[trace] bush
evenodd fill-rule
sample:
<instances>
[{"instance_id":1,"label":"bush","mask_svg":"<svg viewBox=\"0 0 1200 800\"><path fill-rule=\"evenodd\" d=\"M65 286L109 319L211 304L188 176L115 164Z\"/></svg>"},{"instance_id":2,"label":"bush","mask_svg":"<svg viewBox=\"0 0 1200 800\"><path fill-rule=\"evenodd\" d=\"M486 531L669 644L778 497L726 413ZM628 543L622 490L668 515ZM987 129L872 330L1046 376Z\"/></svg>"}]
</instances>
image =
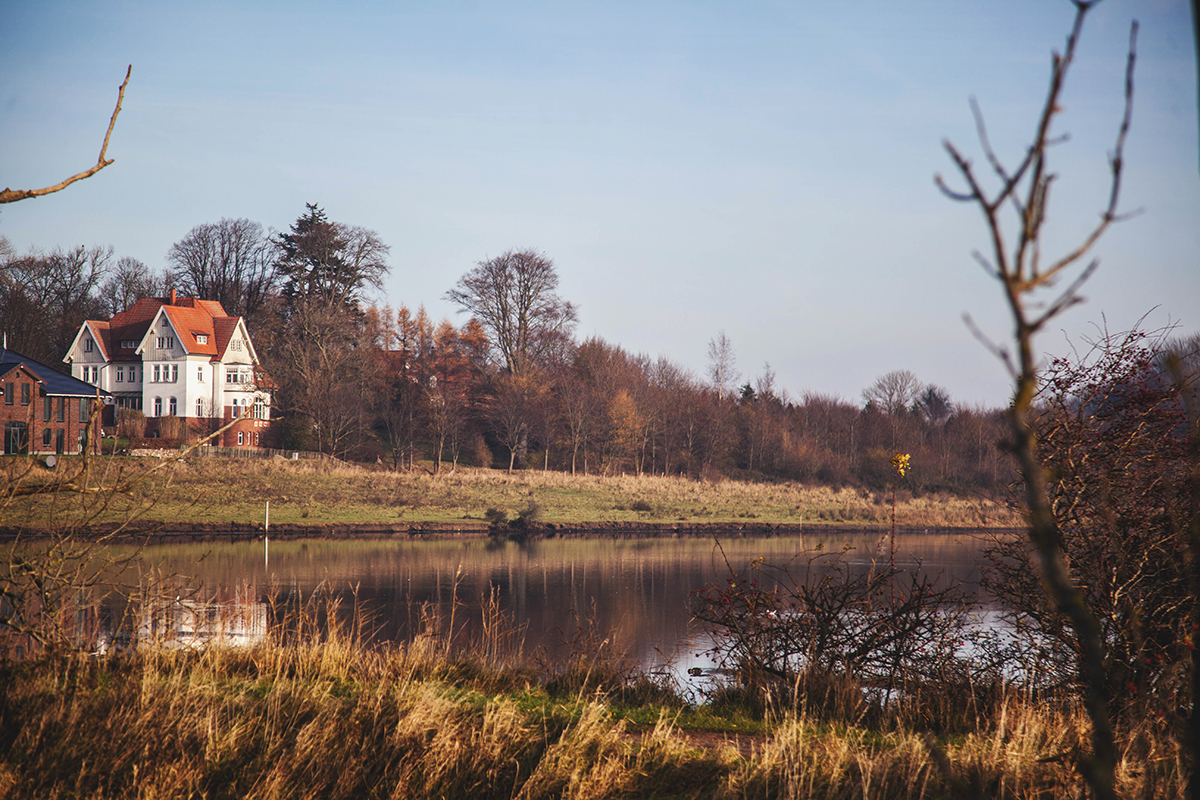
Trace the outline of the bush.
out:
<instances>
[{"instance_id":1,"label":"bush","mask_svg":"<svg viewBox=\"0 0 1200 800\"><path fill-rule=\"evenodd\" d=\"M146 430L146 418L142 411L129 408L117 408L115 415L115 419L117 430L117 438L131 439L144 437Z\"/></svg>"},{"instance_id":2,"label":"bush","mask_svg":"<svg viewBox=\"0 0 1200 800\"><path fill-rule=\"evenodd\" d=\"M759 559L740 571L731 566L723 586L712 585L694 592L694 615L713 637L712 655L725 674L737 674L751 694L787 700L793 689L808 686L843 687L849 684L871 689L884 705L895 690L926 684L928 677L947 673L947 665L957 663L956 653L964 637L966 605L956 586L941 588L928 579L881 563L852 563L848 550L827 553L819 547L803 550L785 565L769 564Z\"/></svg>"},{"instance_id":3,"label":"bush","mask_svg":"<svg viewBox=\"0 0 1200 800\"><path fill-rule=\"evenodd\" d=\"M1106 688L1116 713L1157 711L1170 715L1190 704L1191 671L1190 618L1195 600L1188 583L1188 527L1195 510L1189 498L1189 464L1184 391L1195 391L1194 375L1178 383L1162 367L1162 343L1137 332L1105 335L1080 357L1054 360L1045 373L1037 411L1039 456L1049 475L1048 490L1061 541L1075 581L1101 625ZM1049 683L1078 682L1079 640L1073 628L1065 625L1043 591L1027 538L1001 540L989 549L985 586L1006 608L1011 621L1025 632L1023 658L1040 658Z\"/></svg>"}]
</instances>

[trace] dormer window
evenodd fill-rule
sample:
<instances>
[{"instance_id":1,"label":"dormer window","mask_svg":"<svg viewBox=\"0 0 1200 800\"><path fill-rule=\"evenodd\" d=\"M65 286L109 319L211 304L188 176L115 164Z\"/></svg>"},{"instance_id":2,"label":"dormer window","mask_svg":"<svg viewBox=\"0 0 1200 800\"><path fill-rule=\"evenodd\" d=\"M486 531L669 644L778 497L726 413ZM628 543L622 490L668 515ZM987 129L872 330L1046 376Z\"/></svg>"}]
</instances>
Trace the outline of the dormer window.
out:
<instances>
[{"instance_id":1,"label":"dormer window","mask_svg":"<svg viewBox=\"0 0 1200 800\"><path fill-rule=\"evenodd\" d=\"M208 343L208 334L196 334L195 336L197 343L203 345Z\"/></svg>"},{"instance_id":2,"label":"dormer window","mask_svg":"<svg viewBox=\"0 0 1200 800\"><path fill-rule=\"evenodd\" d=\"M137 346L137 340L121 340L121 347L124 349L135 349Z\"/></svg>"}]
</instances>

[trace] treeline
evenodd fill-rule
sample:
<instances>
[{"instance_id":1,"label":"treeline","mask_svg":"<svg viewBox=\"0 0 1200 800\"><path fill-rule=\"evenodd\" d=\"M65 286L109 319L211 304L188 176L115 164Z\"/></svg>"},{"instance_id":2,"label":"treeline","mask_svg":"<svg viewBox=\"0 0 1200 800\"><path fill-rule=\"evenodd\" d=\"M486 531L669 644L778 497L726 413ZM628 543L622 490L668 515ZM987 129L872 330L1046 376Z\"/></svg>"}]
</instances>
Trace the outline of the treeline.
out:
<instances>
[{"instance_id":1,"label":"treeline","mask_svg":"<svg viewBox=\"0 0 1200 800\"><path fill-rule=\"evenodd\" d=\"M995 446L1003 429L1002 412L944 405L936 415L918 401L887 411L873 401L859 406L833 396L809 393L794 401L776 389L770 372L727 393L666 359L633 354L596 336L571 347L564 360L511 372L497 366L487 355L491 348L480 323L474 318L459 330L447 321L434 325L423 310L371 308L367 316L368 345L375 354L359 403L372 412L355 415L352 404L330 404L326 413L342 416L345 429L351 427L351 417L376 420L373 430L360 429L345 449L384 447L397 465L410 466L423 457L433 461L435 471L448 462L595 473L644 473L701 476L751 474L831 484L889 485L894 474L889 461L896 451L912 453L911 488L991 491L1010 479Z\"/></svg>"},{"instance_id":2,"label":"treeline","mask_svg":"<svg viewBox=\"0 0 1200 800\"><path fill-rule=\"evenodd\" d=\"M576 308L557 294L558 275L550 258L533 250L511 251L472 267L445 296L463 310L467 322L433 321L424 311L367 302L389 272L387 247L374 231L329 220L322 209L312 203L285 233L242 218L198 225L169 249L163 271L97 246L18 255L0 238L0 315L13 348L56 367L84 319L109 317L142 297L179 293L219 301L228 313L245 317L263 367L272 382L282 445L411 468L430 463L434 471L459 464L560 470L592 474L641 473L705 476L740 474L880 488L892 482L891 456L898 451L912 454L909 488L992 491L1011 479L994 448L1004 429L1000 411L956 406L944 392L905 372L888 373L864 391L862 404L813 392L794 399L778 389L769 366L754 380L740 380L732 345L722 332L711 344L708 375L700 377L665 358L634 354L600 338L575 341Z\"/></svg>"}]
</instances>

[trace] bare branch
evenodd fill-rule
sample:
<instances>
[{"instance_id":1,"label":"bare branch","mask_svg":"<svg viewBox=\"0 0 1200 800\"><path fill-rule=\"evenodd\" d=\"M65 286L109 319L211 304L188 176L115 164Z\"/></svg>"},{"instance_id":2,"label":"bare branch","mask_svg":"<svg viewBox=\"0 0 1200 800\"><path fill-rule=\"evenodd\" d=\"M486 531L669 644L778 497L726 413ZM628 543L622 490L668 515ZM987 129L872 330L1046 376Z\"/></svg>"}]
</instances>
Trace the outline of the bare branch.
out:
<instances>
[{"instance_id":1,"label":"bare branch","mask_svg":"<svg viewBox=\"0 0 1200 800\"><path fill-rule=\"evenodd\" d=\"M1113 153L1109 157L1112 178L1108 205L1102 215L1100 222L1079 247L1059 259L1045 274L1044 278L1049 279L1085 255L1109 226L1120 218L1117 213L1121 176L1123 165L1123 151L1131 120L1133 96L1133 74L1136 58L1136 41L1138 24L1135 20L1131 26L1129 51L1127 61L1125 84L1125 101L1124 112Z\"/></svg>"},{"instance_id":2,"label":"bare branch","mask_svg":"<svg viewBox=\"0 0 1200 800\"><path fill-rule=\"evenodd\" d=\"M1083 302L1083 298L1078 295L1078 291L1099 265L1099 260L1093 260L1058 298L1048 308L1042 315L1029 324L1035 330L1040 329L1045 323L1070 307L1078 303Z\"/></svg>"},{"instance_id":3,"label":"bare branch","mask_svg":"<svg viewBox=\"0 0 1200 800\"><path fill-rule=\"evenodd\" d=\"M105 158L110 139L116 120L121 108L125 91L130 78L132 68L129 64L124 81L120 86L117 102L110 120L96 164L89 169L68 178L55 185L40 189L24 190L13 190L7 188L0 192L0 203L10 203L42 196L60 191L73 183L87 178L95 174L108 165L112 164L114 160Z\"/></svg>"},{"instance_id":4,"label":"bare branch","mask_svg":"<svg viewBox=\"0 0 1200 800\"><path fill-rule=\"evenodd\" d=\"M973 257L982 267L989 276L1001 280L1002 276L999 271L979 250L971 252Z\"/></svg>"},{"instance_id":5,"label":"bare branch","mask_svg":"<svg viewBox=\"0 0 1200 800\"><path fill-rule=\"evenodd\" d=\"M981 330L968 313L963 313L963 321L971 333L983 346L1003 363L1014 378L1017 374L1008 350L996 343Z\"/></svg>"}]
</instances>

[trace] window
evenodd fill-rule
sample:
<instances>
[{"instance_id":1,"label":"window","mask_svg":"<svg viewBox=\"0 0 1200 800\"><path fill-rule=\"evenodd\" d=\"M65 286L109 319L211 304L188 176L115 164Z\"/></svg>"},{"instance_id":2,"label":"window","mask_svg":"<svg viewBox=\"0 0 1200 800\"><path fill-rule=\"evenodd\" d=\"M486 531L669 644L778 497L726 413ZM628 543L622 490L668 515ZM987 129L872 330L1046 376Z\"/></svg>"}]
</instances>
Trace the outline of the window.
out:
<instances>
[{"instance_id":1,"label":"window","mask_svg":"<svg viewBox=\"0 0 1200 800\"><path fill-rule=\"evenodd\" d=\"M260 446L260 434L257 430L254 434L254 446Z\"/></svg>"},{"instance_id":2,"label":"window","mask_svg":"<svg viewBox=\"0 0 1200 800\"><path fill-rule=\"evenodd\" d=\"M121 347L125 349L135 349L137 346L137 340L122 340Z\"/></svg>"},{"instance_id":3,"label":"window","mask_svg":"<svg viewBox=\"0 0 1200 800\"><path fill-rule=\"evenodd\" d=\"M255 402L254 411L254 418L260 420L265 420L268 418L266 405L260 400Z\"/></svg>"},{"instance_id":4,"label":"window","mask_svg":"<svg viewBox=\"0 0 1200 800\"><path fill-rule=\"evenodd\" d=\"M203 417L203 403L202 399L198 398L196 402L196 417Z\"/></svg>"},{"instance_id":5,"label":"window","mask_svg":"<svg viewBox=\"0 0 1200 800\"><path fill-rule=\"evenodd\" d=\"M22 405L30 405L31 401L31 385L28 383L23 383L21 386Z\"/></svg>"},{"instance_id":6,"label":"window","mask_svg":"<svg viewBox=\"0 0 1200 800\"><path fill-rule=\"evenodd\" d=\"M161 382L161 369L160 365L153 365L153 382Z\"/></svg>"},{"instance_id":7,"label":"window","mask_svg":"<svg viewBox=\"0 0 1200 800\"><path fill-rule=\"evenodd\" d=\"M124 367L118 366L116 370L116 382L124 382Z\"/></svg>"},{"instance_id":8,"label":"window","mask_svg":"<svg viewBox=\"0 0 1200 800\"><path fill-rule=\"evenodd\" d=\"M230 349L236 351L242 351L242 341L239 339L233 339L230 343Z\"/></svg>"},{"instance_id":9,"label":"window","mask_svg":"<svg viewBox=\"0 0 1200 800\"><path fill-rule=\"evenodd\" d=\"M62 428L55 431L55 449L56 453L61 454L64 452L65 446L65 432Z\"/></svg>"},{"instance_id":10,"label":"window","mask_svg":"<svg viewBox=\"0 0 1200 800\"><path fill-rule=\"evenodd\" d=\"M62 397L58 398L56 414L56 421L61 423L65 421L66 411L66 399Z\"/></svg>"},{"instance_id":11,"label":"window","mask_svg":"<svg viewBox=\"0 0 1200 800\"><path fill-rule=\"evenodd\" d=\"M89 338L85 340L85 352L91 353L94 349L94 343L92 339Z\"/></svg>"},{"instance_id":12,"label":"window","mask_svg":"<svg viewBox=\"0 0 1200 800\"><path fill-rule=\"evenodd\" d=\"M197 367L197 381L202 383L204 381L203 372L203 367Z\"/></svg>"},{"instance_id":13,"label":"window","mask_svg":"<svg viewBox=\"0 0 1200 800\"><path fill-rule=\"evenodd\" d=\"M244 445L244 433L240 430L237 435L237 442L239 446Z\"/></svg>"},{"instance_id":14,"label":"window","mask_svg":"<svg viewBox=\"0 0 1200 800\"><path fill-rule=\"evenodd\" d=\"M157 338L157 348L161 349L165 347L166 337L161 336Z\"/></svg>"},{"instance_id":15,"label":"window","mask_svg":"<svg viewBox=\"0 0 1200 800\"><path fill-rule=\"evenodd\" d=\"M88 420L88 404L86 400L81 397L78 401L78 421L85 424Z\"/></svg>"},{"instance_id":16,"label":"window","mask_svg":"<svg viewBox=\"0 0 1200 800\"><path fill-rule=\"evenodd\" d=\"M53 404L53 399L50 397L45 397L44 402L43 421L50 422L52 418Z\"/></svg>"},{"instance_id":17,"label":"window","mask_svg":"<svg viewBox=\"0 0 1200 800\"><path fill-rule=\"evenodd\" d=\"M43 447L48 449L51 444L52 440L52 430L49 428L45 428L43 431Z\"/></svg>"},{"instance_id":18,"label":"window","mask_svg":"<svg viewBox=\"0 0 1200 800\"><path fill-rule=\"evenodd\" d=\"M4 384L4 401L6 405L12 405L14 402L14 391L13 384L10 382Z\"/></svg>"},{"instance_id":19,"label":"window","mask_svg":"<svg viewBox=\"0 0 1200 800\"><path fill-rule=\"evenodd\" d=\"M178 382L178 365L171 365L171 382Z\"/></svg>"},{"instance_id":20,"label":"window","mask_svg":"<svg viewBox=\"0 0 1200 800\"><path fill-rule=\"evenodd\" d=\"M166 349L170 349L174 347L174 341L173 337L168 337L166 340Z\"/></svg>"},{"instance_id":21,"label":"window","mask_svg":"<svg viewBox=\"0 0 1200 800\"><path fill-rule=\"evenodd\" d=\"M208 334L196 334L196 340L198 344L208 344Z\"/></svg>"},{"instance_id":22,"label":"window","mask_svg":"<svg viewBox=\"0 0 1200 800\"><path fill-rule=\"evenodd\" d=\"M162 417L162 397L155 397L154 402L154 417Z\"/></svg>"},{"instance_id":23,"label":"window","mask_svg":"<svg viewBox=\"0 0 1200 800\"><path fill-rule=\"evenodd\" d=\"M93 366L91 369L91 382L94 384L98 383L99 377L99 367Z\"/></svg>"},{"instance_id":24,"label":"window","mask_svg":"<svg viewBox=\"0 0 1200 800\"><path fill-rule=\"evenodd\" d=\"M177 399L174 397L169 397L169 413L172 417L177 415Z\"/></svg>"}]
</instances>

